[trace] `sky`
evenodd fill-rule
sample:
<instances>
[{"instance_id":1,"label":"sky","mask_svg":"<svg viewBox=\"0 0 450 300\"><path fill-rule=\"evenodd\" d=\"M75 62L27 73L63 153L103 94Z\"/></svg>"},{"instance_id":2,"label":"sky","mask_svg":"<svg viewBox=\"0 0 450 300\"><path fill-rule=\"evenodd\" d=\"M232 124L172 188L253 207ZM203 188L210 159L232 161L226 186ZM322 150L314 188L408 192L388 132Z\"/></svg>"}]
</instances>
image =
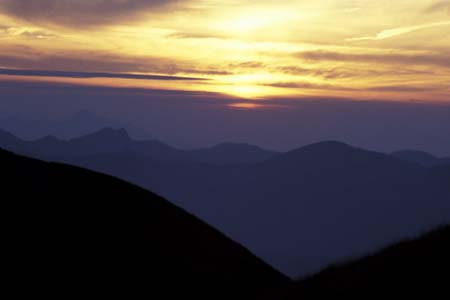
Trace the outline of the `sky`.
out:
<instances>
[{"instance_id":1,"label":"sky","mask_svg":"<svg viewBox=\"0 0 450 300\"><path fill-rule=\"evenodd\" d=\"M244 100L220 94L196 92L79 86L74 85L36 82L0 82L1 99L0 104L0 128L28 140L51 135L66 139L91 133L105 127L125 128L134 139L156 139L182 149L206 147L225 142L251 143L271 150L288 151L313 143L332 140L348 143L354 146L387 153L403 149L422 150L441 157L450 157L450 105L441 103L383 101L363 101L347 99L321 98L278 98L264 100L264 107L252 108L253 100Z\"/></svg>"},{"instance_id":2,"label":"sky","mask_svg":"<svg viewBox=\"0 0 450 300\"><path fill-rule=\"evenodd\" d=\"M450 0L382 0L376 1L354 0L294 0L290 1L252 0L53 0L0 0L0 82L38 82L84 86L119 87L178 91L218 93L247 100L233 104L237 108L258 109L279 98L329 97L362 100L438 103L450 103Z\"/></svg>"},{"instance_id":3,"label":"sky","mask_svg":"<svg viewBox=\"0 0 450 300\"><path fill-rule=\"evenodd\" d=\"M440 156L450 156L450 0L285 0L226 0L0 0L0 127L29 140L57 132L63 137L72 137L108 125L125 127L136 137L158 139L181 148L203 147L223 142L246 142L275 150L286 151L311 143L327 140L336 140L369 149L386 152L405 149L424 150ZM92 115L84 124L67 124L70 119L82 120L81 116Z\"/></svg>"}]
</instances>

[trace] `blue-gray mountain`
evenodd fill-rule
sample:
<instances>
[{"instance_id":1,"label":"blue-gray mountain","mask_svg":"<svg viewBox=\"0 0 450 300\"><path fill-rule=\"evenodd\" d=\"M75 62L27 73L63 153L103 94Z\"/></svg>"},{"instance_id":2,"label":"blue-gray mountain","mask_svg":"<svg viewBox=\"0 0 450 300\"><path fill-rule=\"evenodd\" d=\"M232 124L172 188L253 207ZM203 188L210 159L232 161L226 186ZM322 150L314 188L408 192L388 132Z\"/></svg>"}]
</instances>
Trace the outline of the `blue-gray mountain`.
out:
<instances>
[{"instance_id":1,"label":"blue-gray mountain","mask_svg":"<svg viewBox=\"0 0 450 300\"><path fill-rule=\"evenodd\" d=\"M125 129L118 129L106 128L96 132L76 138L66 140L57 138L53 136L48 136L32 141L24 141L5 131L0 130L0 146L12 151L37 157L50 160L61 160L85 157L99 155L103 156L114 155L125 155L142 158L148 160L162 162L181 162L202 163L222 165L228 164L254 163L263 161L279 153L266 150L256 146L240 143L224 143L208 148L204 148L192 150L182 150L174 148L156 140L132 140Z\"/></svg>"},{"instance_id":2,"label":"blue-gray mountain","mask_svg":"<svg viewBox=\"0 0 450 300\"><path fill-rule=\"evenodd\" d=\"M425 152L421 151L407 150L397 151L392 153L392 155L400 159L414 163L419 164L423 166L428 167L443 165L450 165L450 157L440 158Z\"/></svg>"}]
</instances>

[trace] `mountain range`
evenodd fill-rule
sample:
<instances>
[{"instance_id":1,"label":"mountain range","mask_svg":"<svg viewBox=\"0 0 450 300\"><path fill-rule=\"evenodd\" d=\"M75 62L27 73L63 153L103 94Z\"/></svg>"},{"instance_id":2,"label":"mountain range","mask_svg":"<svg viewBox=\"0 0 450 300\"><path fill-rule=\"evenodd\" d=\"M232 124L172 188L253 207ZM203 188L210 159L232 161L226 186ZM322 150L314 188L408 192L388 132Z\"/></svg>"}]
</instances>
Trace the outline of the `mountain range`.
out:
<instances>
[{"instance_id":1,"label":"mountain range","mask_svg":"<svg viewBox=\"0 0 450 300\"><path fill-rule=\"evenodd\" d=\"M198 219L153 193L113 177L58 163L49 163L16 155L0 149L3 220L5 232L2 239L5 260L2 269L7 276L4 281L6 291L14 292L15 296L80 297L87 295L101 297L145 297L163 299L185 298L206 299L305 299L321 297L382 297L386 295L416 296L421 295L437 295L444 298L448 296L448 272L450 265L450 226L445 226L420 237L397 243L371 255L347 263L337 262L319 273L298 281L291 281L253 255L249 251Z\"/></svg>"},{"instance_id":2,"label":"mountain range","mask_svg":"<svg viewBox=\"0 0 450 300\"><path fill-rule=\"evenodd\" d=\"M117 129L122 128L126 128L130 135L136 138L149 139L152 135L132 122L122 121L116 118L103 115L100 113L87 110L80 110L73 114L68 114L60 116L56 119L37 117L34 115L13 114L0 116L0 128L12 133L24 139L38 139L47 135L51 135L63 139L70 139L89 134L96 131L101 128L111 127Z\"/></svg>"},{"instance_id":3,"label":"mountain range","mask_svg":"<svg viewBox=\"0 0 450 300\"><path fill-rule=\"evenodd\" d=\"M62 140L50 137L30 142L21 140L7 133L0 134L0 147L19 153L46 160L66 163L83 167L115 176L156 192L223 232L290 277L302 277L318 271L333 262L360 256L407 237L413 236L439 225L450 222L450 167L444 164L429 166L394 155L369 151L338 142L323 142L307 146L285 153L279 153L244 144L224 144L205 149L187 151L174 148L157 141L133 141L124 130L106 129L93 134L70 140Z\"/></svg>"},{"instance_id":4,"label":"mountain range","mask_svg":"<svg viewBox=\"0 0 450 300\"><path fill-rule=\"evenodd\" d=\"M53 136L48 136L32 141L24 141L5 131L0 131L0 145L9 150L31 155L37 157L50 160L99 155L128 154L136 156L140 156L146 159L155 161L188 162L216 164L230 164L251 163L263 161L277 154L277 152L266 150L256 146L240 143L224 143L208 148L204 148L193 150L183 150L172 147L156 140L145 140L141 141L131 139L125 129L118 129L106 128L94 133L67 140L60 139Z\"/></svg>"}]
</instances>

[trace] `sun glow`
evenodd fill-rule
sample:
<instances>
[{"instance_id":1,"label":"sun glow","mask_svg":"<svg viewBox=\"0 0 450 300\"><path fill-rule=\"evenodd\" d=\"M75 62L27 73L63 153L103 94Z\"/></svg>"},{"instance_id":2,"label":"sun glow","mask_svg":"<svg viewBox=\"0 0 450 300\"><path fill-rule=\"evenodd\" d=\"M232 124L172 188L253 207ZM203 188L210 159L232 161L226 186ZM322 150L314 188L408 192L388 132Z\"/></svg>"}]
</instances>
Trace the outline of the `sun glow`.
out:
<instances>
[{"instance_id":1,"label":"sun glow","mask_svg":"<svg viewBox=\"0 0 450 300\"><path fill-rule=\"evenodd\" d=\"M255 73L253 74L243 74L226 76L225 78L221 78L215 86L216 91L238 97L248 99L258 99L270 96L278 95L282 95L287 92L282 89L270 86L270 83L277 80L278 76L274 74L266 73Z\"/></svg>"},{"instance_id":2,"label":"sun glow","mask_svg":"<svg viewBox=\"0 0 450 300\"><path fill-rule=\"evenodd\" d=\"M255 31L279 26L291 20L298 20L300 17L298 11L294 11L287 9L281 9L278 7L253 7L248 9L243 9L238 12L233 12L229 15L225 15L222 20L214 24L213 28L239 35L242 34L247 34L254 33Z\"/></svg>"},{"instance_id":3,"label":"sun glow","mask_svg":"<svg viewBox=\"0 0 450 300\"><path fill-rule=\"evenodd\" d=\"M243 102L241 103L234 103L226 105L230 108L237 109L247 109L251 110L261 108L265 107L263 106L265 105L254 103Z\"/></svg>"},{"instance_id":4,"label":"sun glow","mask_svg":"<svg viewBox=\"0 0 450 300\"><path fill-rule=\"evenodd\" d=\"M231 85L229 86L224 86L220 88L221 92L235 96L243 98L258 98L266 95L266 91L265 91L264 87L259 86L255 85Z\"/></svg>"}]
</instances>

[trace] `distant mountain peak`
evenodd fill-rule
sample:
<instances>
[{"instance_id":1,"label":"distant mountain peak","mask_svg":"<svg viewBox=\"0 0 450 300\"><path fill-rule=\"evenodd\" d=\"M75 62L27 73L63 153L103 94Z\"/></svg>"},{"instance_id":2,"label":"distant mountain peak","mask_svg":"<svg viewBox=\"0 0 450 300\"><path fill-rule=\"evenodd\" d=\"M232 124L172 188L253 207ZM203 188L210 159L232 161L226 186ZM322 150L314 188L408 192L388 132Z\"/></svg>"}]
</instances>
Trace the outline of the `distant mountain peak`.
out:
<instances>
[{"instance_id":1,"label":"distant mountain peak","mask_svg":"<svg viewBox=\"0 0 450 300\"><path fill-rule=\"evenodd\" d=\"M264 161L278 154L277 152L266 150L260 147L246 143L224 142L208 148L203 148L190 151L196 161L217 164L228 164L251 163L255 163Z\"/></svg>"},{"instance_id":2,"label":"distant mountain peak","mask_svg":"<svg viewBox=\"0 0 450 300\"><path fill-rule=\"evenodd\" d=\"M402 150L400 151L396 151L391 154L396 155L405 155L405 156L409 155L420 156L424 158L431 159L437 159L437 157L431 154L424 151L412 150Z\"/></svg>"},{"instance_id":3,"label":"distant mountain peak","mask_svg":"<svg viewBox=\"0 0 450 300\"><path fill-rule=\"evenodd\" d=\"M61 141L61 140L52 135L49 135L45 136L35 141L38 142L57 142Z\"/></svg>"},{"instance_id":4,"label":"distant mountain peak","mask_svg":"<svg viewBox=\"0 0 450 300\"><path fill-rule=\"evenodd\" d=\"M125 128L116 129L108 127L107 127L93 133L76 139L77 140L84 139L82 140L92 139L96 139L99 141L106 141L104 140L111 141L131 141L131 139L128 133Z\"/></svg>"},{"instance_id":5,"label":"distant mountain peak","mask_svg":"<svg viewBox=\"0 0 450 300\"><path fill-rule=\"evenodd\" d=\"M16 139L16 136L15 136L9 132L4 130L0 129L0 138L9 137L7 138L12 138Z\"/></svg>"},{"instance_id":6,"label":"distant mountain peak","mask_svg":"<svg viewBox=\"0 0 450 300\"><path fill-rule=\"evenodd\" d=\"M437 157L433 155L423 151L411 150L403 150L401 151L397 151L392 153L391 155L399 159L424 166L432 166L440 164L441 160Z\"/></svg>"},{"instance_id":7,"label":"distant mountain peak","mask_svg":"<svg viewBox=\"0 0 450 300\"><path fill-rule=\"evenodd\" d=\"M316 143L314 143L304 147L302 148L328 148L326 147L333 148L338 148L336 147L343 148L353 148L353 147L343 142L332 140L328 140L330 141L324 141Z\"/></svg>"},{"instance_id":8,"label":"distant mountain peak","mask_svg":"<svg viewBox=\"0 0 450 300\"><path fill-rule=\"evenodd\" d=\"M1 129L0 130L0 147L7 147L10 149L18 150L21 147L17 148L17 146L23 144L23 141L18 138L12 134L8 132Z\"/></svg>"},{"instance_id":9,"label":"distant mountain peak","mask_svg":"<svg viewBox=\"0 0 450 300\"><path fill-rule=\"evenodd\" d=\"M104 128L97 132L100 134L104 134L119 135L129 137L127 130L123 128L116 129L109 127L105 127L107 128Z\"/></svg>"},{"instance_id":10,"label":"distant mountain peak","mask_svg":"<svg viewBox=\"0 0 450 300\"><path fill-rule=\"evenodd\" d=\"M212 145L211 149L217 148L215 149L240 149L245 148L258 149L262 149L260 147L246 143L230 142L222 142L224 143L220 143L213 146Z\"/></svg>"},{"instance_id":11,"label":"distant mountain peak","mask_svg":"<svg viewBox=\"0 0 450 300\"><path fill-rule=\"evenodd\" d=\"M373 152L358 148L339 141L334 141L325 141L312 144L288 152L275 157L270 161L275 163L279 162L283 162L282 165L284 166L288 165L293 168L297 168L300 163L302 167L309 166L312 168L316 168L319 164L324 167L329 168L336 168L337 166L342 167L349 161L372 162L377 161L381 157L390 157L379 153Z\"/></svg>"},{"instance_id":12,"label":"distant mountain peak","mask_svg":"<svg viewBox=\"0 0 450 300\"><path fill-rule=\"evenodd\" d=\"M344 151L345 152L356 149L356 148L345 143L337 141L329 140L331 141L325 141L312 144L308 145L292 151L288 152L289 153L310 152L326 154L328 153L333 154L339 153Z\"/></svg>"}]
</instances>

